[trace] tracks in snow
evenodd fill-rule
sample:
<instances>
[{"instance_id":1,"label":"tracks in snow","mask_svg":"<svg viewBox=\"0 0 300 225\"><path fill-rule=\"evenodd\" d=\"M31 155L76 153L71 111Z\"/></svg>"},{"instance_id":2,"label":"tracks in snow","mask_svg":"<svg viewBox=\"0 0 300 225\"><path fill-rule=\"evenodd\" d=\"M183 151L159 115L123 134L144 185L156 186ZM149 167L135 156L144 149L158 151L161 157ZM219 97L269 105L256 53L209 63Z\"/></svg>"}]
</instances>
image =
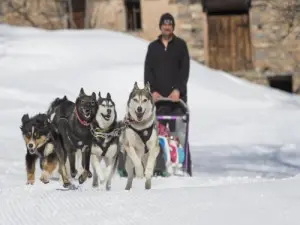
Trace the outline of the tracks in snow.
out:
<instances>
[{"instance_id":1,"label":"tracks in snow","mask_svg":"<svg viewBox=\"0 0 300 225\"><path fill-rule=\"evenodd\" d=\"M192 148L192 152L194 167L194 177L189 177L153 178L153 189L149 191L144 191L144 180L134 180L132 191L124 191L126 179L115 177L113 180L111 193L91 188L91 179L77 190L61 191L55 190L62 187L60 182L51 180L46 186L39 181L40 170L37 165L36 184L33 186L26 186L25 165L22 159L13 162L3 155L0 159L0 169L5 172L0 175L0 197L1 201L0 220L0 225L23 224L30 224L34 223L47 225L84 224L135 224L172 223L176 224L181 223L197 224L200 218L196 212L190 217L189 212L194 209L203 208L200 193L213 187L217 188L221 186L234 187L248 183L256 183L269 181L274 179L291 177L300 172L294 159L293 166L289 166L288 162L298 154L298 147L294 145L285 148L273 146L253 146L246 148L220 147ZM193 202L190 206L188 202Z\"/></svg>"}]
</instances>

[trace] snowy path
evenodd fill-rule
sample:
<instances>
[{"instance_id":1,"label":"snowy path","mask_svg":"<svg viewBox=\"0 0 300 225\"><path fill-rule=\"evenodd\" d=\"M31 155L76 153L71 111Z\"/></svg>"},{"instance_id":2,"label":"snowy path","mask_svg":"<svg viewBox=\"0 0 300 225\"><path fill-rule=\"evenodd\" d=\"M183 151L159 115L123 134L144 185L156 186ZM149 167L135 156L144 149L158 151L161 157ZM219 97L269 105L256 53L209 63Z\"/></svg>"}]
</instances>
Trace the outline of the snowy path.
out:
<instances>
[{"instance_id":1,"label":"snowy path","mask_svg":"<svg viewBox=\"0 0 300 225\"><path fill-rule=\"evenodd\" d=\"M174 189L154 190L150 192L136 191L132 193L116 192L105 193L93 192L61 192L37 187L26 190L19 188L9 192L10 198L8 202L4 200L4 204L0 213L1 224L30 224L34 223L47 225L52 224L60 225L67 224L89 224L93 225L100 224L110 225L133 224L137 225L164 224L168 223L173 224L240 224L244 225L259 224L290 224L295 225L299 223L295 220L298 214L298 209L300 205L299 201L300 193L297 199L289 194L295 189L295 182L291 181L285 181L289 187L282 192L280 182L275 182L266 184L234 185L223 187L211 187Z\"/></svg>"},{"instance_id":2,"label":"snowy path","mask_svg":"<svg viewBox=\"0 0 300 225\"><path fill-rule=\"evenodd\" d=\"M289 188L282 191L280 183L275 182L267 185L259 184L219 187L188 188L177 190L171 189L148 192L137 191L133 193L115 192L108 193L88 192L60 192L36 188L25 191L26 195L24 197L24 190L20 189L13 190L9 202L4 201L5 210L0 212L1 224L30 224L34 223L43 224L92 224L137 224L184 224L233 224L233 223L246 225L255 224L298 224L295 220L298 213L299 201L289 194L295 187L293 181L284 181L289 184Z\"/></svg>"},{"instance_id":3,"label":"snowy path","mask_svg":"<svg viewBox=\"0 0 300 225\"><path fill-rule=\"evenodd\" d=\"M224 154L218 154L218 150L200 151L195 155L195 160L200 160L195 166L195 178L154 178L152 191L143 191L143 181L135 180L133 190L129 192L123 190L126 180L116 177L113 182L112 192L91 189L91 180L75 191L60 191L61 187L55 179L46 185L42 185L38 180L35 186L24 186L25 178L23 161L15 161L1 178L1 187L0 197L1 201L0 220L0 225L17 224L30 224L35 223L48 225L49 224L100 224L141 224L145 225L156 224L220 224L220 223L249 225L254 224L299 224L292 219L297 217L300 193L296 196L291 194L299 187L300 179L293 180L277 181L271 178L285 177L287 178L296 174L300 169L282 162L276 153L278 149L271 148L265 149L265 154L250 154L254 148L250 149L243 149L244 153L234 148L227 148ZM289 154L285 154L287 163L290 159ZM5 160L0 160L0 165L5 165ZM231 156L226 154L232 152Z\"/></svg>"}]
</instances>

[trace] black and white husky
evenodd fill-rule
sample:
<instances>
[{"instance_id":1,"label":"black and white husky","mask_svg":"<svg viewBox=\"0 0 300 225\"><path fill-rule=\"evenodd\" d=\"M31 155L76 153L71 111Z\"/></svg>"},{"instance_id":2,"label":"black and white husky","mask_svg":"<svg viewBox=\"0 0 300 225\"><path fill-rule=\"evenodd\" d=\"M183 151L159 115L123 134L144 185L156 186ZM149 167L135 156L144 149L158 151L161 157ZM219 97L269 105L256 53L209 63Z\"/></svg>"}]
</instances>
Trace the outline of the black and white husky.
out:
<instances>
[{"instance_id":1,"label":"black and white husky","mask_svg":"<svg viewBox=\"0 0 300 225\"><path fill-rule=\"evenodd\" d=\"M122 133L122 144L126 155L125 164L125 168L128 175L126 187L126 191L131 189L134 176L134 168L135 170L135 174L137 178L143 178L145 174L146 181L145 184L145 189L151 189L151 180L155 166L157 157L160 152L158 135L156 125L156 109L151 94L148 82L145 87L141 89L138 86L136 81L134 87L130 94L127 104L127 111L125 116L125 120L129 121L129 126Z\"/></svg>"},{"instance_id":2,"label":"black and white husky","mask_svg":"<svg viewBox=\"0 0 300 225\"><path fill-rule=\"evenodd\" d=\"M113 176L116 170L119 152L118 143L119 145L119 136L114 135L116 130L119 126L119 123L117 121L117 113L115 108L115 104L111 97L112 96L108 92L106 98L101 97L101 93L99 92L98 104L98 108L97 113L91 128L94 135L91 150L91 162L93 169L93 187L98 187L100 180L100 185L104 185L106 182L106 190L110 190L111 182ZM103 158L106 166L105 170L102 169L100 165Z\"/></svg>"}]
</instances>

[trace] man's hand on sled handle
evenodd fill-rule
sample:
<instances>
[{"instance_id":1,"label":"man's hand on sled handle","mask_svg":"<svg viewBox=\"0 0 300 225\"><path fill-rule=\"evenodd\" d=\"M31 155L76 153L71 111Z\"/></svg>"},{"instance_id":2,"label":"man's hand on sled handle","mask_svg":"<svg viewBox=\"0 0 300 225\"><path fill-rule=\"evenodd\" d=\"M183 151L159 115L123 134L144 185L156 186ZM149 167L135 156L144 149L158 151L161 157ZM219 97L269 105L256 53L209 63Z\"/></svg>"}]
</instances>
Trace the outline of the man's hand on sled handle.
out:
<instances>
[{"instance_id":1,"label":"man's hand on sled handle","mask_svg":"<svg viewBox=\"0 0 300 225\"><path fill-rule=\"evenodd\" d=\"M174 89L168 97L168 99L169 97L172 101L177 102L180 100L180 92L176 89Z\"/></svg>"},{"instance_id":2,"label":"man's hand on sled handle","mask_svg":"<svg viewBox=\"0 0 300 225\"><path fill-rule=\"evenodd\" d=\"M155 102L160 98L162 97L159 93L155 91L155 92L152 93L153 101Z\"/></svg>"}]
</instances>

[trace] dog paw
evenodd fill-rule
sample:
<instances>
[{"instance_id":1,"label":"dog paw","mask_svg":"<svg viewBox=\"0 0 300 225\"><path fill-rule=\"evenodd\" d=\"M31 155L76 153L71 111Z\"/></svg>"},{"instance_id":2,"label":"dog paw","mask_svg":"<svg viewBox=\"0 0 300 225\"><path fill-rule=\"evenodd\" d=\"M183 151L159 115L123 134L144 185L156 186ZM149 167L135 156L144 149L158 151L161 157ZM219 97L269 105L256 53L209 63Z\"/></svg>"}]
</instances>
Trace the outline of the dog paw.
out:
<instances>
[{"instance_id":1,"label":"dog paw","mask_svg":"<svg viewBox=\"0 0 300 225\"><path fill-rule=\"evenodd\" d=\"M71 185L71 182L67 181L69 182L64 182L63 185L64 188L68 188L71 187L72 183Z\"/></svg>"},{"instance_id":2,"label":"dog paw","mask_svg":"<svg viewBox=\"0 0 300 225\"><path fill-rule=\"evenodd\" d=\"M88 178L92 178L92 172L90 171L88 171Z\"/></svg>"},{"instance_id":3,"label":"dog paw","mask_svg":"<svg viewBox=\"0 0 300 225\"><path fill-rule=\"evenodd\" d=\"M111 189L111 184L108 182L107 181L106 187L106 191L110 191Z\"/></svg>"},{"instance_id":4,"label":"dog paw","mask_svg":"<svg viewBox=\"0 0 300 225\"><path fill-rule=\"evenodd\" d=\"M28 180L26 183L26 185L33 185L35 181L33 180Z\"/></svg>"},{"instance_id":5,"label":"dog paw","mask_svg":"<svg viewBox=\"0 0 300 225\"><path fill-rule=\"evenodd\" d=\"M75 178L78 172L76 169L75 171L71 172L71 177L74 178Z\"/></svg>"},{"instance_id":6,"label":"dog paw","mask_svg":"<svg viewBox=\"0 0 300 225\"><path fill-rule=\"evenodd\" d=\"M147 190L151 189L151 179L147 179L145 183L145 189Z\"/></svg>"},{"instance_id":7,"label":"dog paw","mask_svg":"<svg viewBox=\"0 0 300 225\"><path fill-rule=\"evenodd\" d=\"M84 171L79 177L79 184L82 184L87 180L88 176L88 171Z\"/></svg>"},{"instance_id":8,"label":"dog paw","mask_svg":"<svg viewBox=\"0 0 300 225\"><path fill-rule=\"evenodd\" d=\"M92 183L92 187L95 188L99 187L99 185L98 181L96 181Z\"/></svg>"},{"instance_id":9,"label":"dog paw","mask_svg":"<svg viewBox=\"0 0 300 225\"><path fill-rule=\"evenodd\" d=\"M48 184L49 182L49 178L48 180L49 174L49 173L45 171L43 171L41 177L40 176L40 181L44 183L44 184Z\"/></svg>"},{"instance_id":10,"label":"dog paw","mask_svg":"<svg viewBox=\"0 0 300 225\"><path fill-rule=\"evenodd\" d=\"M47 184L49 183L49 180L42 177L41 176L40 180L42 183Z\"/></svg>"}]
</instances>

